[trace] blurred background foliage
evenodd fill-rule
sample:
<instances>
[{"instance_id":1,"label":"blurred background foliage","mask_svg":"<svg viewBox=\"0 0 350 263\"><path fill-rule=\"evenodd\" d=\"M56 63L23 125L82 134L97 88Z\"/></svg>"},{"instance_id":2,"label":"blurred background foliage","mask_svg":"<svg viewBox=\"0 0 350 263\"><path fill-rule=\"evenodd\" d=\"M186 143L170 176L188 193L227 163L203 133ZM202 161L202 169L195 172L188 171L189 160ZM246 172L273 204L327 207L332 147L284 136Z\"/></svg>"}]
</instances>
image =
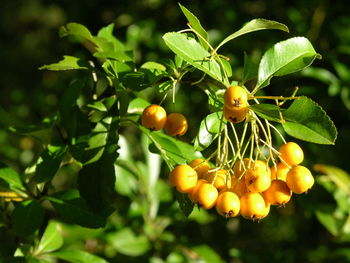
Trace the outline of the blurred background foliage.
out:
<instances>
[{"instance_id":1,"label":"blurred background foliage","mask_svg":"<svg viewBox=\"0 0 350 263\"><path fill-rule=\"evenodd\" d=\"M270 216L258 223L240 219L225 220L214 213L195 210L189 219L185 219L174 200L174 195L163 179L154 185L156 191L147 187L146 181L155 173L152 178L167 178L168 171L158 158L145 150L147 144L134 129L122 131L125 154L121 154L120 162L136 166L133 171L125 171L125 165L119 165L116 189L120 195L120 204L116 212L112 215L106 228L97 230L90 230L67 224L62 225L65 247L76 248L98 254L110 262L312 262L350 262L350 190L349 177L350 113L350 19L347 1L312 0L281 1L229 1L225 0L207 1L180 1L201 20L203 26L209 30L211 42L215 44L253 18L265 18L282 22L289 27L291 33L265 31L244 36L222 48L221 52L230 58L234 70L233 75L238 81L242 75L244 50L256 61L275 42L294 36L307 36L324 59L316 61L311 68L300 73L273 80L265 93L272 95L290 95L295 85L300 87L299 95L306 94L321 105L333 120L338 129L339 135L335 146L314 145L300 142L305 152L307 166L314 168L318 183L308 195L297 196L283 209L272 209ZM162 34L186 28L186 20L175 1L163 0L120 0L116 1L92 0L79 1L5 0L0 10L0 51L1 65L0 84L1 90L0 111L5 110L14 118L28 124L38 123L56 111L64 89L77 72L57 73L37 70L41 65L57 62L65 53L83 57L88 55L80 46L58 37L58 27L69 22L81 23L95 33L103 26L114 22L116 37L133 49L138 66L149 60L156 61L174 56L162 41ZM0 124L0 160L21 171L34 162L43 149L40 142L32 137L15 135ZM183 140L191 142L197 131L201 120L208 112L206 95L197 88L183 85L177 97L177 110L183 112L190 121L190 130ZM60 170L56 176L56 184L73 183L77 168L68 166ZM159 102L160 98L152 90L141 94L152 102ZM5 231L0 230L0 246L6 243ZM127 152L127 143L138 146Z\"/></svg>"}]
</instances>

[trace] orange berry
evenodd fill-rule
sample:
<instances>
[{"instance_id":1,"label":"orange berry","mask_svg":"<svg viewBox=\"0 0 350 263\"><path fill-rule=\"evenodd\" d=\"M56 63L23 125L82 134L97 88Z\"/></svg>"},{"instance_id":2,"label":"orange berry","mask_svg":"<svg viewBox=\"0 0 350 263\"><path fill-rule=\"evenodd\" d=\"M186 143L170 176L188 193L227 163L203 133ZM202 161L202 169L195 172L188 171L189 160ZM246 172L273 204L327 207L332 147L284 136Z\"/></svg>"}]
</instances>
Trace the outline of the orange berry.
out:
<instances>
[{"instance_id":1,"label":"orange berry","mask_svg":"<svg viewBox=\"0 0 350 263\"><path fill-rule=\"evenodd\" d=\"M188 165L184 164L175 167L171 172L169 176L169 180L171 185L176 187L177 191L181 192L182 193L187 193L193 188L196 186L198 178L196 171Z\"/></svg>"},{"instance_id":2,"label":"orange berry","mask_svg":"<svg viewBox=\"0 0 350 263\"><path fill-rule=\"evenodd\" d=\"M271 169L267 168L265 164L262 164L265 162L255 162L257 163L251 165L251 168L248 169L245 175L245 181L247 188L248 191L253 192L262 192L266 190L270 187L271 183L271 179L270 170Z\"/></svg>"},{"instance_id":3,"label":"orange berry","mask_svg":"<svg viewBox=\"0 0 350 263\"><path fill-rule=\"evenodd\" d=\"M264 217L268 214L269 210L269 206L268 205L267 206L263 197L260 193L252 192L247 192L247 193L243 195L240 199L240 214L244 217L246 218L255 220L256 219L260 219Z\"/></svg>"},{"instance_id":4,"label":"orange berry","mask_svg":"<svg viewBox=\"0 0 350 263\"><path fill-rule=\"evenodd\" d=\"M165 125L167 120L167 116L166 112L163 107L160 106L155 104L152 104L145 108L141 116L141 122L144 127L153 130L157 131L163 129Z\"/></svg>"},{"instance_id":5,"label":"orange berry","mask_svg":"<svg viewBox=\"0 0 350 263\"><path fill-rule=\"evenodd\" d=\"M293 166L287 174L286 181L287 185L293 193L300 194L306 192L312 187L314 183L314 179L309 169L303 166L298 165L300 166Z\"/></svg>"},{"instance_id":6,"label":"orange berry","mask_svg":"<svg viewBox=\"0 0 350 263\"><path fill-rule=\"evenodd\" d=\"M187 131L188 127L188 124L186 119L183 114L177 113L172 113L167 116L167 120L165 125L164 128L166 133L171 136L180 136L184 135Z\"/></svg>"},{"instance_id":7,"label":"orange berry","mask_svg":"<svg viewBox=\"0 0 350 263\"><path fill-rule=\"evenodd\" d=\"M219 214L226 217L227 218L229 218L237 216L240 210L240 200L238 196L234 193L230 191L224 191L219 194L219 195L216 202L216 209Z\"/></svg>"},{"instance_id":8,"label":"orange berry","mask_svg":"<svg viewBox=\"0 0 350 263\"><path fill-rule=\"evenodd\" d=\"M227 187L228 189L231 185L231 182L230 177L227 173L227 171L223 169L220 169L215 171L209 172L205 175L204 174L204 179L205 179L210 183L214 182L214 184L213 185L220 191Z\"/></svg>"},{"instance_id":9,"label":"orange berry","mask_svg":"<svg viewBox=\"0 0 350 263\"><path fill-rule=\"evenodd\" d=\"M218 190L212 184L208 183L203 183L200 185L199 186L195 195L195 199L197 200L201 207L205 209L209 209L213 207L216 203L218 196Z\"/></svg>"},{"instance_id":10,"label":"orange berry","mask_svg":"<svg viewBox=\"0 0 350 263\"><path fill-rule=\"evenodd\" d=\"M210 168L209 164L203 159L199 158L192 160L189 164L197 173L198 174L198 178L202 178L208 171Z\"/></svg>"},{"instance_id":11,"label":"orange berry","mask_svg":"<svg viewBox=\"0 0 350 263\"><path fill-rule=\"evenodd\" d=\"M196 186L189 191L188 194L190 200L194 203L196 203L198 201L197 198L197 194L199 186L204 183L209 183L204 179L199 179L197 182Z\"/></svg>"},{"instance_id":12,"label":"orange berry","mask_svg":"<svg viewBox=\"0 0 350 263\"><path fill-rule=\"evenodd\" d=\"M270 168L271 172L271 180L279 180L286 181L286 177L288 172L290 169L284 163L280 162L281 163L278 163L276 167L274 166L273 166Z\"/></svg>"},{"instance_id":13,"label":"orange berry","mask_svg":"<svg viewBox=\"0 0 350 263\"><path fill-rule=\"evenodd\" d=\"M228 108L234 108L238 109L239 108L245 107L249 104L248 103L247 93L245 89L239 86L232 86L227 89L224 94L224 105Z\"/></svg>"},{"instance_id":14,"label":"orange berry","mask_svg":"<svg viewBox=\"0 0 350 263\"><path fill-rule=\"evenodd\" d=\"M271 204L272 205L283 205L290 201L292 195L292 191L290 190L285 182L281 180L273 180L270 187L265 191L263 193L264 198L266 202Z\"/></svg>"},{"instance_id":15,"label":"orange berry","mask_svg":"<svg viewBox=\"0 0 350 263\"><path fill-rule=\"evenodd\" d=\"M226 106L224 106L223 111L224 116L226 120L235 124L238 123L243 122L246 117L248 111L248 107L247 106L236 108L229 108Z\"/></svg>"},{"instance_id":16,"label":"orange berry","mask_svg":"<svg viewBox=\"0 0 350 263\"><path fill-rule=\"evenodd\" d=\"M232 179L231 185L231 190L239 197L243 196L247 191L247 189L244 178L240 179L242 180L237 180L239 179L234 177Z\"/></svg>"},{"instance_id":17,"label":"orange berry","mask_svg":"<svg viewBox=\"0 0 350 263\"><path fill-rule=\"evenodd\" d=\"M281 156L280 156L287 164L291 166L300 164L303 160L304 159L304 155L303 151L299 145L293 142L288 142L280 147L279 151L281 154Z\"/></svg>"}]
</instances>

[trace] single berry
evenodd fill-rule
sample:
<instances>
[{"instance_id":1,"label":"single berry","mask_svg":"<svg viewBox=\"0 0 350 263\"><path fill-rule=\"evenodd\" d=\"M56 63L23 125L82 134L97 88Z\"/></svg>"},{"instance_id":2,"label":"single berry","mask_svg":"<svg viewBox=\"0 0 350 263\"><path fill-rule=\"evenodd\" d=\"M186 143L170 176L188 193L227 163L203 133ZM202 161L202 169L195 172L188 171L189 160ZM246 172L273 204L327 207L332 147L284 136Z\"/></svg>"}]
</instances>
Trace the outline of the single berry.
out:
<instances>
[{"instance_id":1,"label":"single berry","mask_svg":"<svg viewBox=\"0 0 350 263\"><path fill-rule=\"evenodd\" d=\"M314 179L309 169L303 166L298 165L300 166L293 166L287 174L286 181L287 185L293 193L300 194L306 192L312 187L314 183Z\"/></svg>"},{"instance_id":2,"label":"single berry","mask_svg":"<svg viewBox=\"0 0 350 263\"><path fill-rule=\"evenodd\" d=\"M227 217L225 218L229 218L237 216L240 210L240 200L238 196L234 193L230 191L224 191L219 194L215 206L217 211L220 215Z\"/></svg>"},{"instance_id":3,"label":"single berry","mask_svg":"<svg viewBox=\"0 0 350 263\"><path fill-rule=\"evenodd\" d=\"M279 151L281 154L281 159L284 160L287 164L291 166L300 164L303 160L304 159L304 155L303 151L299 145L293 142L288 142L280 147Z\"/></svg>"},{"instance_id":4,"label":"single berry","mask_svg":"<svg viewBox=\"0 0 350 263\"><path fill-rule=\"evenodd\" d=\"M196 186L198 178L196 171L188 165L184 164L175 167L171 172L169 176L169 181L171 185L176 187L177 191L178 191L182 193L188 193L190 190Z\"/></svg>"},{"instance_id":5,"label":"single berry","mask_svg":"<svg viewBox=\"0 0 350 263\"><path fill-rule=\"evenodd\" d=\"M172 113L167 116L167 120L165 125L164 128L166 133L171 136L180 136L184 135L187 131L188 127L188 124L186 119L183 114L177 113Z\"/></svg>"},{"instance_id":6,"label":"single berry","mask_svg":"<svg viewBox=\"0 0 350 263\"><path fill-rule=\"evenodd\" d=\"M157 131L163 129L165 125L167 120L167 116L166 112L163 107L160 106L155 104L152 104L145 108L141 116L141 122L144 127L149 129L152 130Z\"/></svg>"}]
</instances>

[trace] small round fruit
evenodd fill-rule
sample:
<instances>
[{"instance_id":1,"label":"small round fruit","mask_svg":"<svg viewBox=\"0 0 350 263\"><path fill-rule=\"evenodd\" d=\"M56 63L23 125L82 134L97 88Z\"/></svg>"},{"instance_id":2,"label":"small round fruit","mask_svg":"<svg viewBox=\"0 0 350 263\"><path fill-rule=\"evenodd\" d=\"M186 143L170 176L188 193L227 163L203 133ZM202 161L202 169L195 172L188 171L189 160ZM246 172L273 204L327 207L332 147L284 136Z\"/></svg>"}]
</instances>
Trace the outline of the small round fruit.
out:
<instances>
[{"instance_id":1,"label":"small round fruit","mask_svg":"<svg viewBox=\"0 0 350 263\"><path fill-rule=\"evenodd\" d=\"M198 202L197 198L197 194L199 186L204 183L209 183L204 179L199 179L197 182L196 186L189 191L188 194L189 199L194 203L197 203Z\"/></svg>"},{"instance_id":2,"label":"small round fruit","mask_svg":"<svg viewBox=\"0 0 350 263\"><path fill-rule=\"evenodd\" d=\"M184 135L187 131L188 127L187 119L180 113L172 113L167 116L167 120L165 125L164 128L166 133L171 136L180 136Z\"/></svg>"},{"instance_id":3,"label":"small round fruit","mask_svg":"<svg viewBox=\"0 0 350 263\"><path fill-rule=\"evenodd\" d=\"M182 193L187 193L193 188L196 186L198 178L196 171L188 165L184 164L175 167L171 172L169 176L169 180L171 185L176 187L177 191L181 192Z\"/></svg>"},{"instance_id":4,"label":"small round fruit","mask_svg":"<svg viewBox=\"0 0 350 263\"><path fill-rule=\"evenodd\" d=\"M208 183L202 183L198 188L196 194L195 193L195 198L203 209L209 209L215 206L218 196L218 190L212 184Z\"/></svg>"},{"instance_id":5,"label":"small round fruit","mask_svg":"<svg viewBox=\"0 0 350 263\"><path fill-rule=\"evenodd\" d=\"M262 166L258 164L254 165L254 163L251 168L248 169L245 175L245 181L247 188L248 191L253 192L262 192L266 190L270 187L271 183L271 178L270 171L269 167L267 170L266 166Z\"/></svg>"},{"instance_id":6,"label":"small round fruit","mask_svg":"<svg viewBox=\"0 0 350 263\"><path fill-rule=\"evenodd\" d=\"M163 107L160 106L155 104L152 104L145 108L141 116L141 122L144 127L152 130L157 131L163 129L165 125L167 120L167 116L166 112Z\"/></svg>"},{"instance_id":7,"label":"small round fruit","mask_svg":"<svg viewBox=\"0 0 350 263\"><path fill-rule=\"evenodd\" d=\"M283 205L290 201L292 195L292 191L290 190L285 182L281 180L273 180L270 187L263 193L264 198L266 202L271 204L272 205Z\"/></svg>"},{"instance_id":8,"label":"small round fruit","mask_svg":"<svg viewBox=\"0 0 350 263\"><path fill-rule=\"evenodd\" d=\"M207 173L210 168L209 164L203 159L199 158L197 159L195 159L190 162L189 165L190 166L197 172L198 176L198 178L203 178L203 176Z\"/></svg>"},{"instance_id":9,"label":"small round fruit","mask_svg":"<svg viewBox=\"0 0 350 263\"><path fill-rule=\"evenodd\" d=\"M279 151L281 154L281 156L280 156L287 164L291 166L300 164L303 160L304 159L304 155L303 151L299 145L293 142L288 142L280 147Z\"/></svg>"},{"instance_id":10,"label":"small round fruit","mask_svg":"<svg viewBox=\"0 0 350 263\"><path fill-rule=\"evenodd\" d=\"M264 217L268 214L267 207L267 206L263 197L260 193L252 192L248 192L240 198L240 214L244 217L246 218L255 220L256 219L260 219Z\"/></svg>"},{"instance_id":11,"label":"small round fruit","mask_svg":"<svg viewBox=\"0 0 350 263\"><path fill-rule=\"evenodd\" d=\"M236 109L237 108L229 108L225 106L224 105L223 112L224 116L226 120L235 124L238 123L243 122L246 117L248 111L248 107L246 106L240 107Z\"/></svg>"},{"instance_id":12,"label":"small round fruit","mask_svg":"<svg viewBox=\"0 0 350 263\"><path fill-rule=\"evenodd\" d=\"M230 191L224 191L219 194L219 195L216 202L216 209L219 214L226 217L227 218L229 218L237 216L240 210L240 200L238 196L234 193Z\"/></svg>"},{"instance_id":13,"label":"small round fruit","mask_svg":"<svg viewBox=\"0 0 350 263\"><path fill-rule=\"evenodd\" d=\"M283 163L281 162L277 164L277 167L273 166L272 166L270 170L271 170L271 180L279 180L286 181L286 177L288 172L290 169Z\"/></svg>"},{"instance_id":14,"label":"small round fruit","mask_svg":"<svg viewBox=\"0 0 350 263\"><path fill-rule=\"evenodd\" d=\"M287 174L286 181L287 185L293 193L300 194L306 192L312 187L314 183L314 179L309 169L303 166L298 165L300 166L293 166Z\"/></svg>"},{"instance_id":15,"label":"small round fruit","mask_svg":"<svg viewBox=\"0 0 350 263\"><path fill-rule=\"evenodd\" d=\"M239 108L246 107L248 103L247 100L247 93L245 89L239 86L232 86L227 89L224 94L224 105L228 108Z\"/></svg>"},{"instance_id":16,"label":"small round fruit","mask_svg":"<svg viewBox=\"0 0 350 263\"><path fill-rule=\"evenodd\" d=\"M222 169L220 169L215 171L209 172L202 178L206 179L209 183L212 183L214 180L214 184L213 185L220 191L227 187L228 189L231 185L231 179L228 175L226 170Z\"/></svg>"},{"instance_id":17,"label":"small round fruit","mask_svg":"<svg viewBox=\"0 0 350 263\"><path fill-rule=\"evenodd\" d=\"M240 180L237 178L233 177L232 179L231 186L231 191L233 191L239 198L243 196L247 191L247 189L244 178L240 178L242 179Z\"/></svg>"}]
</instances>

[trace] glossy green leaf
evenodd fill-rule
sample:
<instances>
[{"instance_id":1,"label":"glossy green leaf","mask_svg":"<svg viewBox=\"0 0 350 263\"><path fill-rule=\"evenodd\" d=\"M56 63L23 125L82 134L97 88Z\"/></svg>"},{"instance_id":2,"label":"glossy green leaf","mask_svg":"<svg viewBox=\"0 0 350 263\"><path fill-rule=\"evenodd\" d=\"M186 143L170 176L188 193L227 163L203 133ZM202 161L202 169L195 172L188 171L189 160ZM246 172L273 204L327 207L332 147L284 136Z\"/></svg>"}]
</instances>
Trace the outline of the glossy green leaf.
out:
<instances>
[{"instance_id":1,"label":"glossy green leaf","mask_svg":"<svg viewBox=\"0 0 350 263\"><path fill-rule=\"evenodd\" d=\"M244 68L243 73L242 84L246 83L248 81L257 77L258 73L258 65L251 60L245 52L244 55Z\"/></svg>"},{"instance_id":2,"label":"glossy green leaf","mask_svg":"<svg viewBox=\"0 0 350 263\"><path fill-rule=\"evenodd\" d=\"M202 26L198 18L191 12L185 7L183 6L179 3L179 5L184 15L185 15L191 26L200 36L198 39L201 44L207 51L208 48L208 44L207 44L209 37L208 39L208 34L204 28Z\"/></svg>"},{"instance_id":3,"label":"glossy green leaf","mask_svg":"<svg viewBox=\"0 0 350 263\"><path fill-rule=\"evenodd\" d=\"M99 30L97 36L103 38L104 38L112 43L113 43L115 52L116 51L123 51L123 53L126 49L125 45L120 41L113 35L114 25L114 23L107 25Z\"/></svg>"},{"instance_id":4,"label":"glossy green leaf","mask_svg":"<svg viewBox=\"0 0 350 263\"><path fill-rule=\"evenodd\" d=\"M135 257L140 256L146 253L150 248L150 244L148 240L145 235L136 236L133 231L129 228L125 228L117 232L108 234L106 238L107 240L112 246L114 248L120 253L128 256Z\"/></svg>"},{"instance_id":5,"label":"glossy green leaf","mask_svg":"<svg viewBox=\"0 0 350 263\"><path fill-rule=\"evenodd\" d=\"M51 253L49 254L53 256L71 263L108 263L107 261L102 258L84 251L80 250L62 250L64 251L60 251Z\"/></svg>"},{"instance_id":6,"label":"glossy green leaf","mask_svg":"<svg viewBox=\"0 0 350 263\"><path fill-rule=\"evenodd\" d=\"M106 223L107 218L112 211L109 207L97 213L93 212L87 205L85 200L81 198L78 191L76 189L70 190L56 193L46 198L50 200L54 207L62 217L71 223L77 224L85 227L94 228L104 227Z\"/></svg>"},{"instance_id":7,"label":"glossy green leaf","mask_svg":"<svg viewBox=\"0 0 350 263\"><path fill-rule=\"evenodd\" d=\"M143 99L138 97L138 98L133 99L129 104L127 112L129 113L127 114L139 114L141 115L144 109L145 108L151 104L147 101Z\"/></svg>"},{"instance_id":8,"label":"glossy green leaf","mask_svg":"<svg viewBox=\"0 0 350 263\"><path fill-rule=\"evenodd\" d=\"M37 248L38 253L46 253L51 252L57 250L62 247L63 243L63 238L61 234L61 231L60 224L56 222L52 221L51 220L46 228Z\"/></svg>"},{"instance_id":9,"label":"glossy green leaf","mask_svg":"<svg viewBox=\"0 0 350 263\"><path fill-rule=\"evenodd\" d=\"M283 30L281 31L289 32L289 30L287 26L281 23L275 21L264 19L254 19L247 23L240 29L234 33L225 38L218 46L216 49L217 50L223 45L232 40L242 35L256 31L270 29Z\"/></svg>"},{"instance_id":10,"label":"glossy green leaf","mask_svg":"<svg viewBox=\"0 0 350 263\"><path fill-rule=\"evenodd\" d=\"M205 149L216 139L218 135L222 130L225 127L226 121L222 116L222 111L218 112L215 112L210 114L204 118L201 122L198 133L194 140L194 145L195 149L201 151Z\"/></svg>"},{"instance_id":11,"label":"glossy green leaf","mask_svg":"<svg viewBox=\"0 0 350 263\"><path fill-rule=\"evenodd\" d=\"M176 54L182 58L187 62L193 66L207 74L217 80L224 83L226 82L220 65L215 59L211 57L210 53L201 46L201 44L191 37L189 37L184 34L173 32L164 34L163 38L167 46ZM230 83L226 83L227 85Z\"/></svg>"},{"instance_id":12,"label":"glossy green leaf","mask_svg":"<svg viewBox=\"0 0 350 263\"><path fill-rule=\"evenodd\" d=\"M185 163L190 161L201 156L201 154L195 150L193 146L187 143L183 142L165 134L165 133L157 131L158 132L152 132L145 128L141 126L138 127L142 130L150 139L152 143L150 149L152 152L160 154L163 159L169 167L171 167L177 164Z\"/></svg>"},{"instance_id":13,"label":"glossy green leaf","mask_svg":"<svg viewBox=\"0 0 350 263\"><path fill-rule=\"evenodd\" d=\"M65 55L63 59L64 60L59 61L59 62L39 67L39 70L44 70L59 71L84 69L88 69L89 66L88 65L85 61L83 61L79 58L71 56Z\"/></svg>"},{"instance_id":14,"label":"glossy green leaf","mask_svg":"<svg viewBox=\"0 0 350 263\"><path fill-rule=\"evenodd\" d=\"M23 237L33 234L41 225L43 221L44 217L44 210L42 206L35 200L30 200L17 204L13 212L12 217L12 225L17 234Z\"/></svg>"},{"instance_id":15,"label":"glossy green leaf","mask_svg":"<svg viewBox=\"0 0 350 263\"><path fill-rule=\"evenodd\" d=\"M194 207L194 203L190 200L187 194L183 194L175 190L174 189L175 196L179 204L180 208L186 218L187 217L192 213Z\"/></svg>"},{"instance_id":16,"label":"glossy green leaf","mask_svg":"<svg viewBox=\"0 0 350 263\"><path fill-rule=\"evenodd\" d=\"M37 183L47 182L51 180L56 173L59 168L68 147L64 146L59 146L49 145L42 154L41 154L39 163L36 168L36 173L35 177Z\"/></svg>"},{"instance_id":17,"label":"glossy green leaf","mask_svg":"<svg viewBox=\"0 0 350 263\"><path fill-rule=\"evenodd\" d=\"M23 185L20 174L19 174L13 169L9 167L2 163L0 163L0 179L4 180L9 186L12 190L18 189L20 190L24 190L25 188Z\"/></svg>"},{"instance_id":18,"label":"glossy green leaf","mask_svg":"<svg viewBox=\"0 0 350 263\"><path fill-rule=\"evenodd\" d=\"M256 85L255 90L257 90L269 85L271 78L275 76L281 76L302 70L312 64L312 63L316 58L320 58L320 56L314 49L312 45L309 40L303 37L294 37L278 43L273 46L273 47L266 51L261 60L259 65L258 76L258 80Z\"/></svg>"},{"instance_id":19,"label":"glossy green leaf","mask_svg":"<svg viewBox=\"0 0 350 263\"><path fill-rule=\"evenodd\" d=\"M287 134L296 138L307 141L320 144L334 144L337 136L337 131L332 121L326 113L317 103L306 97L301 97L297 100L294 100L290 107L283 112L283 116L286 121L282 125Z\"/></svg>"},{"instance_id":20,"label":"glossy green leaf","mask_svg":"<svg viewBox=\"0 0 350 263\"><path fill-rule=\"evenodd\" d=\"M276 105L270 104L266 104L263 103L259 104L254 104L249 106L249 108L255 112L259 117L269 120L277 122L281 122L281 113L282 113L284 109L282 109Z\"/></svg>"}]
</instances>

